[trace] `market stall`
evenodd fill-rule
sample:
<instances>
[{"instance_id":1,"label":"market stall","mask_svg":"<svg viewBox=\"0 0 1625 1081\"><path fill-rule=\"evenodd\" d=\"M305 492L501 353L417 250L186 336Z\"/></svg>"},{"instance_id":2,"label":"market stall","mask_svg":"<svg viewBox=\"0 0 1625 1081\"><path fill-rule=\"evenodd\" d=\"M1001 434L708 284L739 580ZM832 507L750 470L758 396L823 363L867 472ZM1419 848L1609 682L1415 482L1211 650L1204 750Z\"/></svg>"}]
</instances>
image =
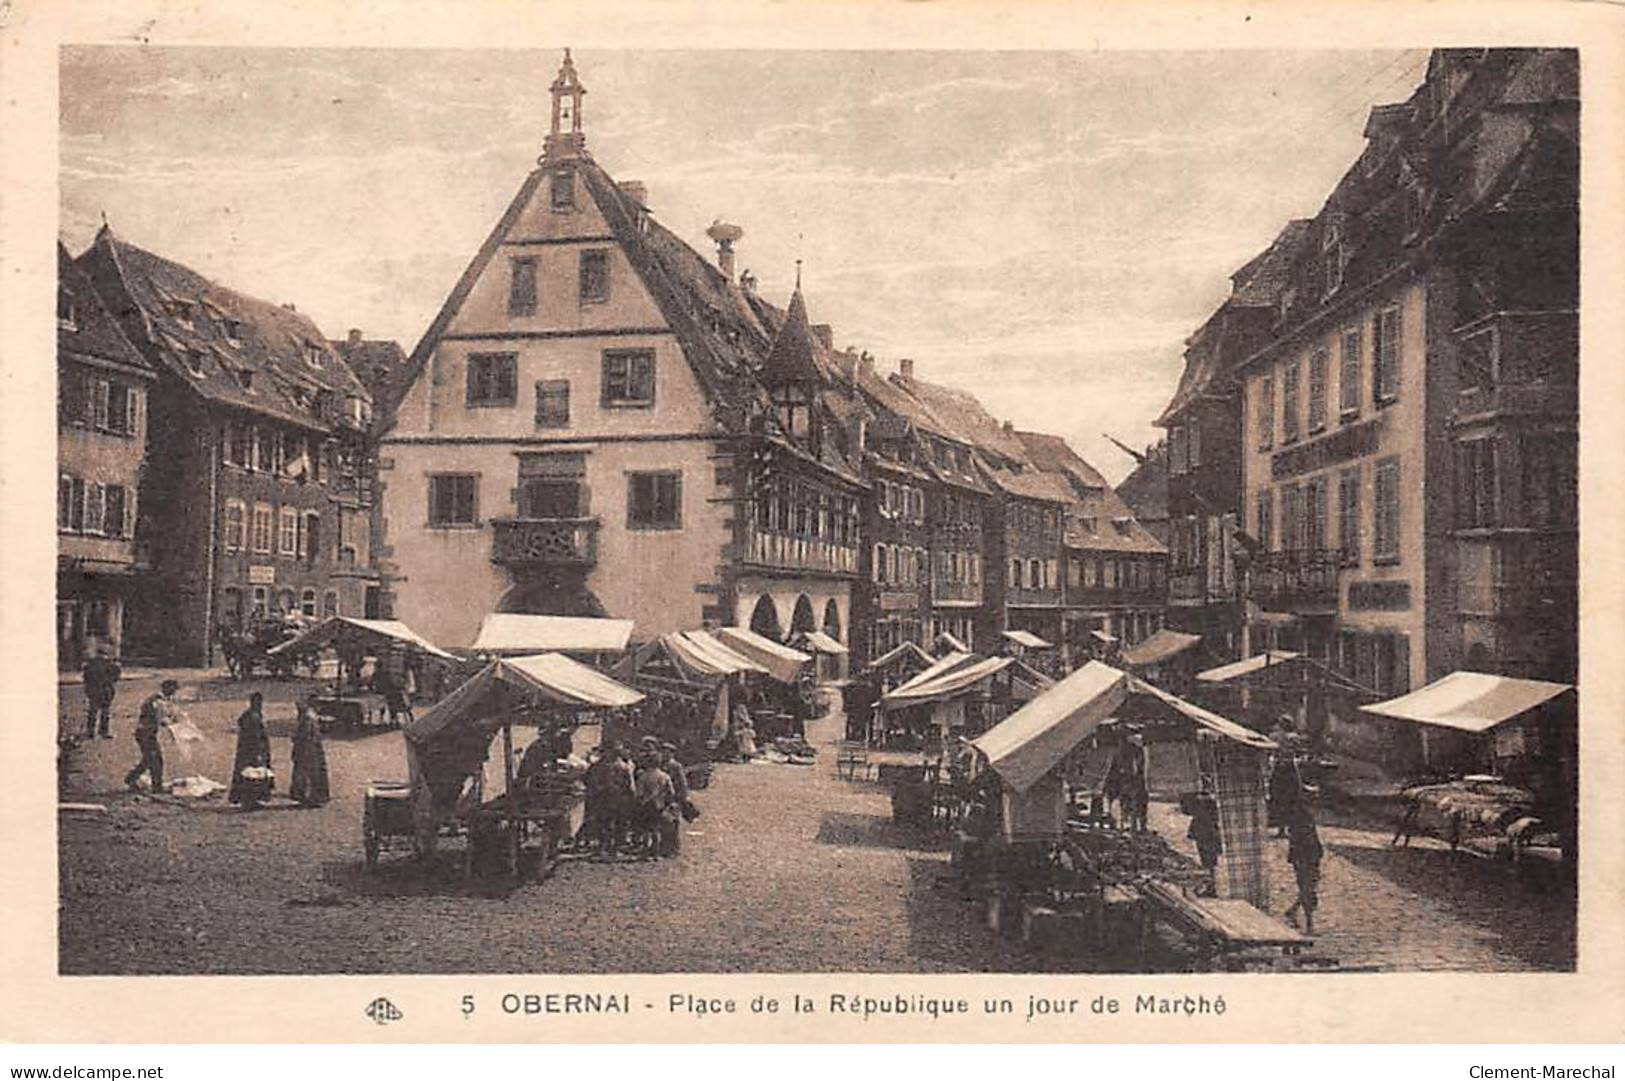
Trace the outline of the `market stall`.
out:
<instances>
[{"instance_id":1,"label":"market stall","mask_svg":"<svg viewBox=\"0 0 1625 1081\"><path fill-rule=\"evenodd\" d=\"M934 638L929 651L937 657L942 657L956 653L971 653L970 647L953 634L943 631Z\"/></svg>"},{"instance_id":2,"label":"market stall","mask_svg":"<svg viewBox=\"0 0 1625 1081\"><path fill-rule=\"evenodd\" d=\"M879 679L883 689L888 690L904 682L936 663L936 659L919 646L912 642L904 642L869 662L863 669L866 675Z\"/></svg>"},{"instance_id":3,"label":"market stall","mask_svg":"<svg viewBox=\"0 0 1625 1081\"><path fill-rule=\"evenodd\" d=\"M701 741L713 746L727 737L733 705L743 689L743 678L753 675L765 676L767 669L723 644L709 631L695 630L668 633L635 648L611 670L612 674L652 696L659 705L684 709L689 717L700 723L704 731L696 733ZM689 741L685 737L671 740L681 746ZM661 733L684 736L688 733Z\"/></svg>"},{"instance_id":4,"label":"market stall","mask_svg":"<svg viewBox=\"0 0 1625 1081\"><path fill-rule=\"evenodd\" d=\"M843 660L849 653L848 648L823 631L814 630L801 633L792 640L792 647L812 655L817 678L821 682L831 682L842 678Z\"/></svg>"},{"instance_id":5,"label":"market stall","mask_svg":"<svg viewBox=\"0 0 1625 1081\"><path fill-rule=\"evenodd\" d=\"M1424 762L1435 772L1452 778L1449 782L1407 789L1407 809L1396 839L1408 828L1436 833L1456 844L1473 835L1509 842L1508 830L1522 819L1537 818L1541 833L1555 834L1563 853L1573 855L1577 782L1577 696L1572 685L1459 670L1406 695L1362 707L1365 713L1421 726Z\"/></svg>"},{"instance_id":6,"label":"market stall","mask_svg":"<svg viewBox=\"0 0 1625 1081\"><path fill-rule=\"evenodd\" d=\"M312 707L326 726L359 728L380 722L392 722L409 711L410 692L439 685L462 664L459 658L428 641L406 624L395 620L377 620L338 616L321 621L268 651L274 657L316 657L330 647L338 657L339 677L330 692L312 696ZM370 695L363 692L362 670L368 658L375 660Z\"/></svg>"},{"instance_id":7,"label":"market stall","mask_svg":"<svg viewBox=\"0 0 1625 1081\"><path fill-rule=\"evenodd\" d=\"M747 658L763 668L774 679L785 684L795 684L803 674L812 657L808 654L789 647L742 627L722 627L713 632L715 638L734 652Z\"/></svg>"},{"instance_id":8,"label":"market stall","mask_svg":"<svg viewBox=\"0 0 1625 1081\"><path fill-rule=\"evenodd\" d=\"M548 856L578 823L581 798L580 785L544 771L536 784L516 784L513 733L515 724L537 728L539 739L553 739L601 716L607 710L636 706L644 695L559 653L492 661L405 729L411 813L417 851L426 856L432 852L442 824L451 818L463 821L470 837L469 868L477 860L479 847L503 853L507 867L517 875L522 847L530 834L541 834ZM492 742L501 733L504 792L494 799L484 799L484 773Z\"/></svg>"},{"instance_id":9,"label":"market stall","mask_svg":"<svg viewBox=\"0 0 1625 1081\"><path fill-rule=\"evenodd\" d=\"M1196 657L1196 649L1202 641L1201 635L1181 632L1163 627L1142 641L1121 651L1123 667L1161 686L1182 687L1189 683Z\"/></svg>"},{"instance_id":10,"label":"market stall","mask_svg":"<svg viewBox=\"0 0 1625 1081\"><path fill-rule=\"evenodd\" d=\"M632 620L507 613L491 613L485 617L471 650L476 653L496 655L532 655L545 652L556 652L602 659L621 654L626 650L634 625Z\"/></svg>"},{"instance_id":11,"label":"market stall","mask_svg":"<svg viewBox=\"0 0 1625 1081\"><path fill-rule=\"evenodd\" d=\"M969 743L978 757L973 777L985 805L969 819L980 822L981 832L962 834L962 844L982 851L965 861L994 869L1006 908L1019 899L1029 913L1035 904L1051 914L1074 912L1087 926L1080 933L1097 940L1114 904L1142 924L1163 922L1197 934L1208 956L1272 945L1297 949L1309 940L1275 921L1263 937L1256 918L1241 919L1225 899L1265 908L1269 889L1264 872L1263 772L1273 741L1132 675L1098 662L1090 662ZM1125 829L1079 813L1080 796L1091 796L1088 763L1104 749L1112 759L1138 755L1150 788L1194 795L1200 790L1215 802L1224 860L1213 886L1217 899L1204 897L1205 871L1150 830Z\"/></svg>"}]
</instances>

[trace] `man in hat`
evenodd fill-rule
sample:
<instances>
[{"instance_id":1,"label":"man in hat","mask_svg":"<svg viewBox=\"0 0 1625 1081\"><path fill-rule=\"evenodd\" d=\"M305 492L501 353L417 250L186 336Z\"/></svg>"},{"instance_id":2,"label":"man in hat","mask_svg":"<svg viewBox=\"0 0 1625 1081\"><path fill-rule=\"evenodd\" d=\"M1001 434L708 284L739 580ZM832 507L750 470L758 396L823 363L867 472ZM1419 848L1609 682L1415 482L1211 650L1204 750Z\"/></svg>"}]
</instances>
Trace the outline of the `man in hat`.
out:
<instances>
[{"instance_id":1,"label":"man in hat","mask_svg":"<svg viewBox=\"0 0 1625 1081\"><path fill-rule=\"evenodd\" d=\"M1143 832L1148 829L1149 792L1148 787L1148 754L1142 735L1139 731L1132 731L1124 748L1123 808L1130 829L1136 832Z\"/></svg>"},{"instance_id":2,"label":"man in hat","mask_svg":"<svg viewBox=\"0 0 1625 1081\"><path fill-rule=\"evenodd\" d=\"M86 739L94 738L99 730L102 739L112 739L110 728L111 709L116 695L116 685L122 674L119 664L106 645L97 645L82 664L83 684L87 700Z\"/></svg>"},{"instance_id":3,"label":"man in hat","mask_svg":"<svg viewBox=\"0 0 1625 1081\"><path fill-rule=\"evenodd\" d=\"M143 773L149 774L152 792L162 792L164 763L159 743L159 731L179 719L178 710L174 703L179 686L175 679L165 679L158 692L148 697L141 705L134 737L141 754L141 759L125 776L125 785L132 790L137 790L137 781Z\"/></svg>"}]
</instances>

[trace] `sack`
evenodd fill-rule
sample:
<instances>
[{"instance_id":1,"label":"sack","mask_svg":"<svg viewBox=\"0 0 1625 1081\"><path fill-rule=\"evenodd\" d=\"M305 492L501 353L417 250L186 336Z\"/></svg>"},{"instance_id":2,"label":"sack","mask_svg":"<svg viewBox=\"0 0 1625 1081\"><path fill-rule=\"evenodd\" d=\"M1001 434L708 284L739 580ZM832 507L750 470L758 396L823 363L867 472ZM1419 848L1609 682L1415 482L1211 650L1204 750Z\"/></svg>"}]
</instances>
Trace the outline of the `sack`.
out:
<instances>
[{"instance_id":1,"label":"sack","mask_svg":"<svg viewBox=\"0 0 1625 1081\"><path fill-rule=\"evenodd\" d=\"M699 818L701 813L699 808L690 800L684 800L681 806L681 810L682 818L688 822L692 822Z\"/></svg>"}]
</instances>

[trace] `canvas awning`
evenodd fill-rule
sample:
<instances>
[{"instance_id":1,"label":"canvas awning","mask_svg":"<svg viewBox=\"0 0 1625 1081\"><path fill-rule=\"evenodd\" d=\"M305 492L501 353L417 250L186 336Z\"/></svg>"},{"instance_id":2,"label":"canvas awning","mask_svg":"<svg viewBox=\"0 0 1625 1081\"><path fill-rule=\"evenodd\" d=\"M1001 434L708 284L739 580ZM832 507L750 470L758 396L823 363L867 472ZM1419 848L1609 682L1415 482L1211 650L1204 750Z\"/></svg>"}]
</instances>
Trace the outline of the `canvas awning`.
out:
<instances>
[{"instance_id":1,"label":"canvas awning","mask_svg":"<svg viewBox=\"0 0 1625 1081\"><path fill-rule=\"evenodd\" d=\"M1300 659L1302 655L1291 651L1270 650L1244 659L1205 670L1197 674L1198 681L1213 683L1223 683L1235 681L1262 671L1266 668L1285 664Z\"/></svg>"},{"instance_id":2,"label":"canvas awning","mask_svg":"<svg viewBox=\"0 0 1625 1081\"><path fill-rule=\"evenodd\" d=\"M1025 648L1040 649L1050 648L1051 644L1031 632L1023 630L1007 630L1001 633L1004 638Z\"/></svg>"},{"instance_id":3,"label":"canvas awning","mask_svg":"<svg viewBox=\"0 0 1625 1081\"><path fill-rule=\"evenodd\" d=\"M578 652L621 652L625 650L634 626L633 621L584 617L505 613L492 613L485 616L472 649L477 652L512 654L532 654L561 651Z\"/></svg>"},{"instance_id":4,"label":"canvas awning","mask_svg":"<svg viewBox=\"0 0 1625 1081\"><path fill-rule=\"evenodd\" d=\"M926 667L936 663L934 659L914 642L904 642L871 661L865 666L866 670L874 670L884 668L909 658Z\"/></svg>"},{"instance_id":5,"label":"canvas awning","mask_svg":"<svg viewBox=\"0 0 1625 1081\"><path fill-rule=\"evenodd\" d=\"M318 649L343 638L360 639L372 645L382 644L409 648L448 660L457 660L454 656L434 645L401 621L362 619L335 615L268 650L268 654L301 653L307 650Z\"/></svg>"},{"instance_id":6,"label":"canvas awning","mask_svg":"<svg viewBox=\"0 0 1625 1081\"><path fill-rule=\"evenodd\" d=\"M830 655L844 655L848 653L848 649L838 641L821 631L808 631L800 637L800 641L815 652Z\"/></svg>"},{"instance_id":7,"label":"canvas awning","mask_svg":"<svg viewBox=\"0 0 1625 1081\"><path fill-rule=\"evenodd\" d=\"M953 697L969 690L982 681L1002 671L1014 662L1009 657L979 658L970 657L950 668L934 673L928 670L883 696L883 703L895 707L921 704Z\"/></svg>"},{"instance_id":8,"label":"canvas awning","mask_svg":"<svg viewBox=\"0 0 1625 1081\"><path fill-rule=\"evenodd\" d=\"M1117 643L1118 639L1114 636L1099 630L1091 630L1090 635L1097 641L1104 645L1113 645Z\"/></svg>"},{"instance_id":9,"label":"canvas awning","mask_svg":"<svg viewBox=\"0 0 1625 1081\"><path fill-rule=\"evenodd\" d=\"M715 631L715 637L730 649L759 665L781 683L794 683L805 665L812 660L810 655L773 641L745 628L723 627Z\"/></svg>"},{"instance_id":10,"label":"canvas awning","mask_svg":"<svg viewBox=\"0 0 1625 1081\"><path fill-rule=\"evenodd\" d=\"M550 703L581 709L626 707L641 702L644 695L560 653L494 660L404 729L409 743L430 744L451 728L479 727L491 732L523 708Z\"/></svg>"},{"instance_id":11,"label":"canvas awning","mask_svg":"<svg viewBox=\"0 0 1625 1081\"><path fill-rule=\"evenodd\" d=\"M1114 714L1131 695L1149 695L1197 725L1260 750L1274 749L1276 744L1260 734L1199 707L1116 668L1092 660L971 742L1003 780L1018 792L1027 792L1089 737L1102 722Z\"/></svg>"},{"instance_id":12,"label":"canvas awning","mask_svg":"<svg viewBox=\"0 0 1625 1081\"><path fill-rule=\"evenodd\" d=\"M1127 667L1134 668L1147 667L1164 662L1189 650L1201 642L1201 635L1180 632L1164 628L1159 630L1144 640L1122 651L1122 660Z\"/></svg>"},{"instance_id":13,"label":"canvas awning","mask_svg":"<svg viewBox=\"0 0 1625 1081\"><path fill-rule=\"evenodd\" d=\"M701 676L720 678L749 672L766 673L765 668L727 646L709 632L696 630L669 633L660 640L683 667Z\"/></svg>"},{"instance_id":14,"label":"canvas awning","mask_svg":"<svg viewBox=\"0 0 1625 1081\"><path fill-rule=\"evenodd\" d=\"M1018 792L1025 793L1083 743L1105 719L1112 715L1128 696L1128 675L1100 662L1089 662L971 742L1002 779Z\"/></svg>"},{"instance_id":15,"label":"canvas awning","mask_svg":"<svg viewBox=\"0 0 1625 1081\"><path fill-rule=\"evenodd\" d=\"M933 679L975 659L974 655L965 650L950 653L939 659L931 660L927 667L900 684L884 697L888 698L899 692L908 690L923 682Z\"/></svg>"},{"instance_id":16,"label":"canvas awning","mask_svg":"<svg viewBox=\"0 0 1625 1081\"><path fill-rule=\"evenodd\" d=\"M1366 713L1474 733L1482 733L1521 716L1573 689L1571 685L1458 670L1407 695L1360 707Z\"/></svg>"},{"instance_id":17,"label":"canvas awning","mask_svg":"<svg viewBox=\"0 0 1625 1081\"><path fill-rule=\"evenodd\" d=\"M948 649L949 653L963 653L967 654L971 651L968 646L951 633L945 631L937 635L932 644L932 650Z\"/></svg>"}]
</instances>

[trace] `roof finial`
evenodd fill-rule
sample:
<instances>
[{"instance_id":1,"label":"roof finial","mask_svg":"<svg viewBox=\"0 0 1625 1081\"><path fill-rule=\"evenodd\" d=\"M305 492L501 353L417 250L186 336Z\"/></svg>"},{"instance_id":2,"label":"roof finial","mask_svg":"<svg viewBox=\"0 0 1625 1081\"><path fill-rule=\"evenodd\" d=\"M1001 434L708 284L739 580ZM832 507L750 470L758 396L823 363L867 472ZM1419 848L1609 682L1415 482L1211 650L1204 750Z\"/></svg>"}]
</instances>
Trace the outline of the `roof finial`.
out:
<instances>
[{"instance_id":1,"label":"roof finial","mask_svg":"<svg viewBox=\"0 0 1625 1081\"><path fill-rule=\"evenodd\" d=\"M795 287L798 292L801 288L801 280L802 260L798 258L795 261L796 270Z\"/></svg>"}]
</instances>

